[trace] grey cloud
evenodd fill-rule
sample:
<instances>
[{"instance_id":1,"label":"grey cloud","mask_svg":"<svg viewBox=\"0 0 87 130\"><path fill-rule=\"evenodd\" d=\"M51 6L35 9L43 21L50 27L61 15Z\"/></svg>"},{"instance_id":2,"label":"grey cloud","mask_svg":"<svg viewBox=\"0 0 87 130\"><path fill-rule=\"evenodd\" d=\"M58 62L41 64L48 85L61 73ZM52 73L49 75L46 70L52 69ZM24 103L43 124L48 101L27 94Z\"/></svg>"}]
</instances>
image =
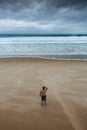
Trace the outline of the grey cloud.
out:
<instances>
[{"instance_id":1,"label":"grey cloud","mask_svg":"<svg viewBox=\"0 0 87 130\"><path fill-rule=\"evenodd\" d=\"M41 2L45 3L45 5L48 9L52 8L56 8L56 9L64 7L73 7L82 8L87 6L87 0L0 0L0 7L4 8L9 7L11 10L11 6L13 10L15 7L15 9L19 9L29 7L33 6L32 5L32 3L36 2L34 3L40 3Z\"/></svg>"},{"instance_id":2,"label":"grey cloud","mask_svg":"<svg viewBox=\"0 0 87 130\"><path fill-rule=\"evenodd\" d=\"M51 0L51 5L53 4L55 7L75 7L73 6L78 7L83 7L87 6L87 0ZM50 1L50 0L49 0L49 1Z\"/></svg>"},{"instance_id":3,"label":"grey cloud","mask_svg":"<svg viewBox=\"0 0 87 130\"><path fill-rule=\"evenodd\" d=\"M87 18L86 10L85 5L86 7L86 0L60 0L62 1L56 0L43 0L45 1L41 0L0 0L0 7L3 6L4 6L4 8L0 8L0 19L4 19L3 18L7 19L7 18L11 19L31 21L36 21L45 22L54 21L58 19L61 19L66 21L67 20L71 21L80 22L81 19L85 20L87 19L86 16ZM80 10L75 6L80 7L81 7L80 5L84 6L84 8ZM72 9L71 7L72 4Z\"/></svg>"},{"instance_id":4,"label":"grey cloud","mask_svg":"<svg viewBox=\"0 0 87 130\"><path fill-rule=\"evenodd\" d=\"M20 9L19 4L17 6L17 2L14 6L12 4L12 7L9 3L9 6L7 3L6 8L0 8L0 18L4 18L15 19L30 20L36 20L36 19L40 20L43 19L41 20L46 19L50 19L49 15L51 14L49 13L51 12L52 15L53 11L50 11L49 12L48 12L44 3L45 2L39 2L37 3L36 1L32 1L29 6L29 4L27 4L26 9L24 3L23 6L22 5Z\"/></svg>"},{"instance_id":5,"label":"grey cloud","mask_svg":"<svg viewBox=\"0 0 87 130\"><path fill-rule=\"evenodd\" d=\"M43 21L45 18L46 22L48 20L59 18L59 16L62 17L65 19L69 18L69 20L74 18L73 17L72 10L78 11L79 10L81 11L82 15L86 12L83 12L84 9L87 5L87 0L0 0L0 18L4 18L17 19L34 20L38 19L39 22L39 20ZM65 10L70 9L68 12L66 11L62 13L60 11L64 10L65 8ZM78 14L77 17L75 13L75 19L79 18L78 17ZM70 14L69 16L69 12L70 10ZM61 13L61 16L60 15Z\"/></svg>"},{"instance_id":6,"label":"grey cloud","mask_svg":"<svg viewBox=\"0 0 87 130\"><path fill-rule=\"evenodd\" d=\"M72 30L75 30L76 26L79 30L79 26L81 31L82 28L80 26L84 27L85 29L85 23L87 23L87 10L86 8L87 4L87 0L0 0L0 19L9 20L19 21L28 22L36 22L40 25L44 27L45 26L46 28L46 25L54 25L54 29L53 32L55 32L55 33L61 30L61 32L67 32L71 30L72 27ZM28 31L27 27L23 27L22 29L20 26L19 31L19 33L21 29L25 30L25 32ZM32 26L31 31L33 27L33 30L39 31L39 26L37 28L36 28ZM9 27L11 29L7 29L7 31L12 29ZM3 28L2 29L3 31ZM46 33L46 30L45 31Z\"/></svg>"}]
</instances>

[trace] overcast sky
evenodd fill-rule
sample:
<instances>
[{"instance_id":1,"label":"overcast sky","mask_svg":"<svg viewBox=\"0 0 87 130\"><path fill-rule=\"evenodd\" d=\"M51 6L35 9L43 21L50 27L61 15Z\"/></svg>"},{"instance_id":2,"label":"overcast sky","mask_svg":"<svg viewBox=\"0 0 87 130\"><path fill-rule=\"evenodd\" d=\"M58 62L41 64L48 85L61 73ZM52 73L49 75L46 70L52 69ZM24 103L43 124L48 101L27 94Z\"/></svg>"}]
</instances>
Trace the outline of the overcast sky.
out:
<instances>
[{"instance_id":1,"label":"overcast sky","mask_svg":"<svg viewBox=\"0 0 87 130\"><path fill-rule=\"evenodd\" d=\"M87 0L0 0L0 33L24 33L32 34L30 33L37 34L71 34L86 33L87 35Z\"/></svg>"}]
</instances>

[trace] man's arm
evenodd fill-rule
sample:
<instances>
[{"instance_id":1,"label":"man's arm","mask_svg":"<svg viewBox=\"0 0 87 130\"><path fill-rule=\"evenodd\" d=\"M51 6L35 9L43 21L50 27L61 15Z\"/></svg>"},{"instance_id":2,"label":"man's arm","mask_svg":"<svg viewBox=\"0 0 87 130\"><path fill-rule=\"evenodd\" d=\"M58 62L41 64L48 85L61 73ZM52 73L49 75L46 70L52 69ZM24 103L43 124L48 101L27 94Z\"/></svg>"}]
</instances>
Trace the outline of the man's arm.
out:
<instances>
[{"instance_id":1,"label":"man's arm","mask_svg":"<svg viewBox=\"0 0 87 130\"><path fill-rule=\"evenodd\" d=\"M49 88L45 87L46 90Z\"/></svg>"}]
</instances>

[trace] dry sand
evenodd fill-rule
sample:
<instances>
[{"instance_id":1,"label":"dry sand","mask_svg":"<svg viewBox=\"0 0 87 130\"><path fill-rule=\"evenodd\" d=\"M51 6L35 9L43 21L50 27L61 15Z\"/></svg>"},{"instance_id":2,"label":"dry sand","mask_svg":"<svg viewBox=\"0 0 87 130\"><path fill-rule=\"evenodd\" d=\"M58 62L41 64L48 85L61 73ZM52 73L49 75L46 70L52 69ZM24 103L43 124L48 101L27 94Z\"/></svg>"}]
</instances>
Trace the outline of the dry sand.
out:
<instances>
[{"instance_id":1,"label":"dry sand","mask_svg":"<svg viewBox=\"0 0 87 130\"><path fill-rule=\"evenodd\" d=\"M0 130L87 130L87 62L85 61L68 61L46 60L42 59L14 58L11 58L7 59L0 59ZM46 85L48 87L47 98L47 106L41 106L41 100L40 102L39 92L42 86L42 85Z\"/></svg>"}]
</instances>

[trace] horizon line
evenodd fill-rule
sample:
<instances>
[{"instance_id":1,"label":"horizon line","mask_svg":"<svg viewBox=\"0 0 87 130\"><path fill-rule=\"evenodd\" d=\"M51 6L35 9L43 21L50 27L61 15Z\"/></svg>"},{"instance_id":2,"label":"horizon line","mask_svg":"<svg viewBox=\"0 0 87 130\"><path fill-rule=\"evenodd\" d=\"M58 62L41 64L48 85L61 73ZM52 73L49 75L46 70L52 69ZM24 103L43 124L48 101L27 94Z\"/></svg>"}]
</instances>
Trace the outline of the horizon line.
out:
<instances>
[{"instance_id":1,"label":"horizon line","mask_svg":"<svg viewBox=\"0 0 87 130\"><path fill-rule=\"evenodd\" d=\"M2 37L7 36L27 36L25 37L30 36L87 36L87 34L26 34L28 33L24 34L19 33L21 34L17 33L19 34L15 33L12 33L14 34L8 33L9 34L5 33L7 34L0 34L0 36L4 36Z\"/></svg>"}]
</instances>

